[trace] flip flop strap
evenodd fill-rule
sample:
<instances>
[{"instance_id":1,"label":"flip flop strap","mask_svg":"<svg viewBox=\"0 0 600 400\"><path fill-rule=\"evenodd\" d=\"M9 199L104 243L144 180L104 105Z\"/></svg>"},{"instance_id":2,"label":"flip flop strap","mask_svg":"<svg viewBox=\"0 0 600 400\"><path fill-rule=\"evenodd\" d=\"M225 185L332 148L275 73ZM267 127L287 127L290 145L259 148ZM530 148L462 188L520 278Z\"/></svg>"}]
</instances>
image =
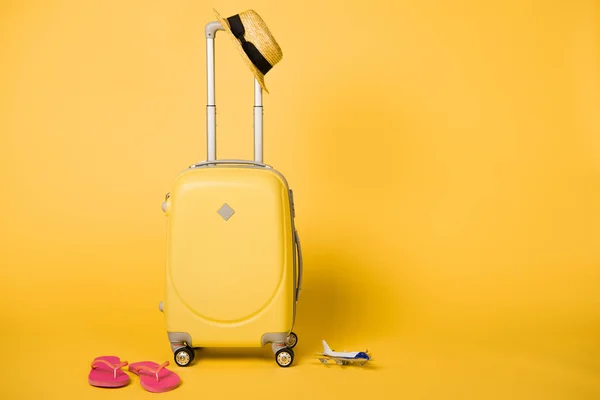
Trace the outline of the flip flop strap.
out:
<instances>
[{"instance_id":1,"label":"flip flop strap","mask_svg":"<svg viewBox=\"0 0 600 400\"><path fill-rule=\"evenodd\" d=\"M155 374L156 380L158 383L159 381L159 372L165 367L169 365L169 361L166 361L156 369L143 365L136 367L136 371L145 370Z\"/></svg>"},{"instance_id":2,"label":"flip flop strap","mask_svg":"<svg viewBox=\"0 0 600 400\"><path fill-rule=\"evenodd\" d=\"M121 362L119 364L115 365L105 360L101 359L99 360L94 360L91 365L92 368L97 368L97 363L101 363L106 365L113 370L113 378L116 379L116 373L119 368L129 365L127 361Z\"/></svg>"}]
</instances>

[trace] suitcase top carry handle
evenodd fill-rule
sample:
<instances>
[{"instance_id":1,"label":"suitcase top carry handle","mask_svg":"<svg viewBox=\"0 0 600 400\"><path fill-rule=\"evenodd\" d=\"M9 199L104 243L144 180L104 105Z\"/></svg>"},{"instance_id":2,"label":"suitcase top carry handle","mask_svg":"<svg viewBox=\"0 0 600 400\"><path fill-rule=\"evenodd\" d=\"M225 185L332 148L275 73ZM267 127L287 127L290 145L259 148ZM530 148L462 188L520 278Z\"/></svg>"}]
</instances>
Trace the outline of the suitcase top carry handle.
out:
<instances>
[{"instance_id":1,"label":"suitcase top carry handle","mask_svg":"<svg viewBox=\"0 0 600 400\"><path fill-rule=\"evenodd\" d=\"M216 161L216 116L215 93L215 58L214 41L217 31L224 29L218 21L208 22L205 28L207 65L207 161ZM263 160L263 119L262 96L262 88L256 79L254 79L254 161L261 164Z\"/></svg>"},{"instance_id":2,"label":"suitcase top carry handle","mask_svg":"<svg viewBox=\"0 0 600 400\"><path fill-rule=\"evenodd\" d=\"M247 160L243 160L229 159L228 160L222 159L224 160L207 161L199 163L194 164L189 168L195 168L212 165L221 164L249 165L256 166L266 168L272 168L264 163L255 162Z\"/></svg>"}]
</instances>

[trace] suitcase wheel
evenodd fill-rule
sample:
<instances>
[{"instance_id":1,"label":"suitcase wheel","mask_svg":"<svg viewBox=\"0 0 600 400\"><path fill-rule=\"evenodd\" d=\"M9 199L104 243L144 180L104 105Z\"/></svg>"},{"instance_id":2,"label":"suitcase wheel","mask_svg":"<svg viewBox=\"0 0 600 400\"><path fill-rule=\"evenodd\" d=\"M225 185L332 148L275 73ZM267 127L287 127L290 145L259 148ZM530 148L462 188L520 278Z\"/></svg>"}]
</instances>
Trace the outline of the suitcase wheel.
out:
<instances>
[{"instance_id":1,"label":"suitcase wheel","mask_svg":"<svg viewBox=\"0 0 600 400\"><path fill-rule=\"evenodd\" d=\"M192 348L185 346L187 347L182 347L176 350L174 354L174 361L178 366L185 367L191 364L195 357L195 353Z\"/></svg>"},{"instance_id":2,"label":"suitcase wheel","mask_svg":"<svg viewBox=\"0 0 600 400\"><path fill-rule=\"evenodd\" d=\"M275 357L276 363L281 367L288 367L292 364L294 357L294 353L292 349L290 348L282 348L276 352Z\"/></svg>"},{"instance_id":3,"label":"suitcase wheel","mask_svg":"<svg viewBox=\"0 0 600 400\"><path fill-rule=\"evenodd\" d=\"M295 332L291 332L286 341L286 346L290 348L294 348L296 345L298 341L298 337Z\"/></svg>"}]
</instances>

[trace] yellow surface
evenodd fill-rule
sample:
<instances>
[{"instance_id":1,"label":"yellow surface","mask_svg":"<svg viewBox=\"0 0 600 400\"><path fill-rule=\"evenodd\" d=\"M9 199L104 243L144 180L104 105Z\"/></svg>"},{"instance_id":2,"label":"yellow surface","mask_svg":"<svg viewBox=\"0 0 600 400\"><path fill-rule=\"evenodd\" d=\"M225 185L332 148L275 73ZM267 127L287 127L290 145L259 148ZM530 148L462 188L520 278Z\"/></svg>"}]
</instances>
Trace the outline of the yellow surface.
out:
<instances>
[{"instance_id":1,"label":"yellow surface","mask_svg":"<svg viewBox=\"0 0 600 400\"><path fill-rule=\"evenodd\" d=\"M166 331L191 335L191 347L260 347L263 343L263 335L275 333L289 334L294 324L294 298L295 284L293 227L288 188L283 177L271 169L243 166L222 165L217 167L202 167L189 170L178 176L166 204L168 223L166 281L164 304ZM226 202L235 212L226 222L217 212Z\"/></svg>"},{"instance_id":2,"label":"yellow surface","mask_svg":"<svg viewBox=\"0 0 600 400\"><path fill-rule=\"evenodd\" d=\"M3 1L0 6L0 170L2 187L0 235L1 399L148 399L135 377L126 389L106 391L87 386L88 363L96 356L114 354L130 361L172 359L157 304L164 296L166 220L159 206L181 169L205 158L204 22L213 18L213 6L226 16L253 6L269 25L285 53L282 61L265 78L271 94L265 97L265 160L283 173L294 190L306 268L297 324L299 344L294 368L276 368L268 348L242 353L208 351L193 368L180 370L184 385L164 398L254 398L551 399L600 399L600 238L599 11L597 1L384 1L356 2L214 1ZM218 35L217 92L219 157L252 158L251 75L230 42ZM368 369L326 367L304 357L319 350L323 338L335 349L370 350L377 361Z\"/></svg>"}]
</instances>

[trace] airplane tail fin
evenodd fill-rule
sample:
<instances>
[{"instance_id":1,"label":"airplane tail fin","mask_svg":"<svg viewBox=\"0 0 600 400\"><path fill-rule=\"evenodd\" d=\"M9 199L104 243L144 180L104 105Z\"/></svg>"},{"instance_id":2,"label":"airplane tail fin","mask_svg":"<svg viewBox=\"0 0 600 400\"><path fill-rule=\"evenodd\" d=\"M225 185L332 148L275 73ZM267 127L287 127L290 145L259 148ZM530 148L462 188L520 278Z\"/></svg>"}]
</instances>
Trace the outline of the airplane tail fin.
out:
<instances>
[{"instance_id":1,"label":"airplane tail fin","mask_svg":"<svg viewBox=\"0 0 600 400\"><path fill-rule=\"evenodd\" d=\"M322 343L323 344L324 352L325 354L329 353L333 352L332 351L325 340L323 340Z\"/></svg>"}]
</instances>

